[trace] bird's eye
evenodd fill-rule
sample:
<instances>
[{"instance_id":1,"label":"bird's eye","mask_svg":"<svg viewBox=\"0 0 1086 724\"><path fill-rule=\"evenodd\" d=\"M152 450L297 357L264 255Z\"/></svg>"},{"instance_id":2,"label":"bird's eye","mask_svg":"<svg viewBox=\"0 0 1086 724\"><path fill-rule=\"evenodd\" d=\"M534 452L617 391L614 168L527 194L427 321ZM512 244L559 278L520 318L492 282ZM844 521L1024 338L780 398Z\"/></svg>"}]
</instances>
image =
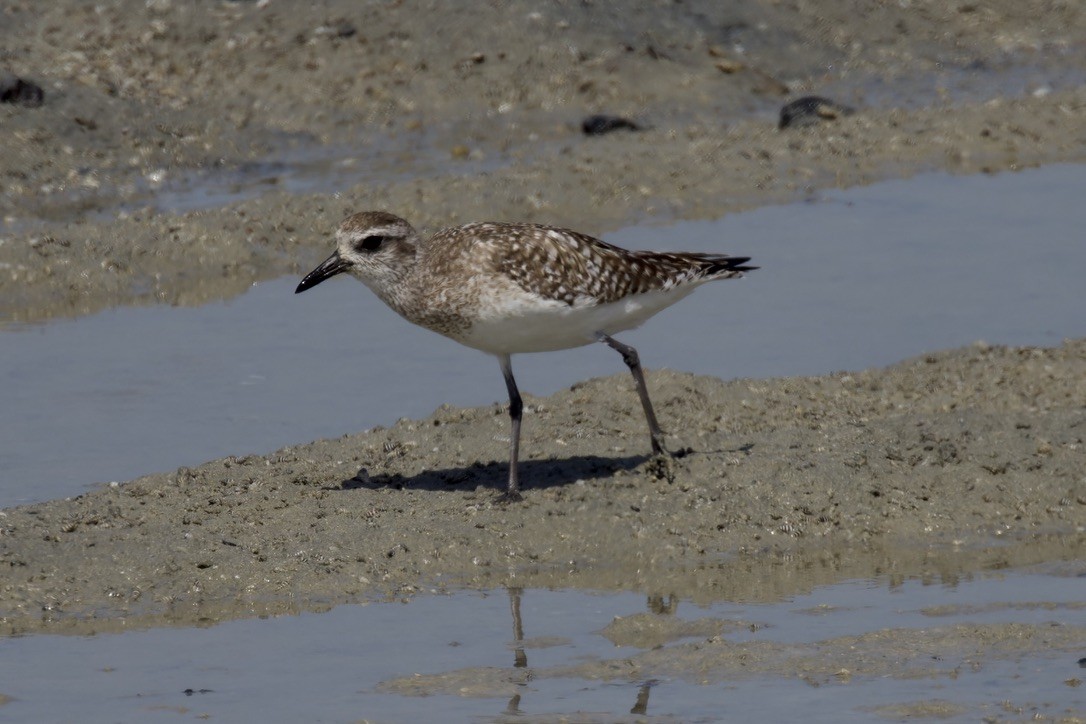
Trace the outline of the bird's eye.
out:
<instances>
[{"instance_id":1,"label":"bird's eye","mask_svg":"<svg viewBox=\"0 0 1086 724\"><path fill-rule=\"evenodd\" d=\"M377 250L383 242L385 238L377 235L370 235L355 243L356 250L373 251Z\"/></svg>"}]
</instances>

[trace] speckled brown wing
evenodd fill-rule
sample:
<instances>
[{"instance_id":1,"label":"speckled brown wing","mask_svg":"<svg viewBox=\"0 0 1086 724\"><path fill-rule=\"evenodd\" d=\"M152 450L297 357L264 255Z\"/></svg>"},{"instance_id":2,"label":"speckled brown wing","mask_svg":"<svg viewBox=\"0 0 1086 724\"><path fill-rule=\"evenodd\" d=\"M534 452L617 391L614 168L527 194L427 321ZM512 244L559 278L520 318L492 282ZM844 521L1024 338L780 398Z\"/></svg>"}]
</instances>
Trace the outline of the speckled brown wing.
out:
<instances>
[{"instance_id":1,"label":"speckled brown wing","mask_svg":"<svg viewBox=\"0 0 1086 724\"><path fill-rule=\"evenodd\" d=\"M527 291L574 306L589 305L613 302L630 295L669 289L688 282L734 277L756 267L742 266L750 258L698 253L674 253L626 250L572 230L527 224L494 224L481 235L490 248L489 257L496 270L506 275Z\"/></svg>"}]
</instances>

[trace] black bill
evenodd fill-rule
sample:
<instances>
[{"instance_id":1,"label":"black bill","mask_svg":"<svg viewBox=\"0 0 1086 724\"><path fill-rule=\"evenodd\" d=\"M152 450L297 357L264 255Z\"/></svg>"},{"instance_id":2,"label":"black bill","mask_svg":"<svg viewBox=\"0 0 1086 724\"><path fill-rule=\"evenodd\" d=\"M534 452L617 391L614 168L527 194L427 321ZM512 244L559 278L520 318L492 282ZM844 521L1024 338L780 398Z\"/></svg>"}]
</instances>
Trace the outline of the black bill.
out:
<instances>
[{"instance_id":1,"label":"black bill","mask_svg":"<svg viewBox=\"0 0 1086 724\"><path fill-rule=\"evenodd\" d=\"M349 265L336 251L318 266L305 276L296 288L295 293L301 293L317 285L323 281L342 272L346 271Z\"/></svg>"}]
</instances>

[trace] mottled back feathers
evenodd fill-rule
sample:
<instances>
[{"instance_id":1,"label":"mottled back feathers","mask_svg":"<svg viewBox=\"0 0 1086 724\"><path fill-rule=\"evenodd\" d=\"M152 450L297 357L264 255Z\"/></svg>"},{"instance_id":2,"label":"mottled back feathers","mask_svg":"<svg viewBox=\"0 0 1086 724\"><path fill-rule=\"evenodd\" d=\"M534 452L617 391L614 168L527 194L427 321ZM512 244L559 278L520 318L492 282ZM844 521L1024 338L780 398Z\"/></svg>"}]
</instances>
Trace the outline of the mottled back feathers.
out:
<instances>
[{"instance_id":1,"label":"mottled back feathers","mask_svg":"<svg viewBox=\"0 0 1086 724\"><path fill-rule=\"evenodd\" d=\"M482 222L439 231L427 244L427 252L440 254L438 247L470 240L473 256L490 267L489 271L507 276L523 289L540 297L574 306L610 303L631 295L655 291L665 291L683 284L735 277L757 267L743 266L750 258L715 254L675 252L629 251L576 231L533 224L509 224Z\"/></svg>"}]
</instances>

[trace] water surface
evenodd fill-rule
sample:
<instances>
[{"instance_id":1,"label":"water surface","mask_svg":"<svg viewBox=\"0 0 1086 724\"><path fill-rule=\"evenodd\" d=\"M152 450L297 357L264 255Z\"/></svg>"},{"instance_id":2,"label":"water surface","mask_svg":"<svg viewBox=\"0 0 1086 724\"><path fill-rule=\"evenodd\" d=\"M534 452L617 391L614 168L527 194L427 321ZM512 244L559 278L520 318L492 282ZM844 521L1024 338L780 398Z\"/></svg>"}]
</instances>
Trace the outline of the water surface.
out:
<instances>
[{"instance_id":1,"label":"water surface","mask_svg":"<svg viewBox=\"0 0 1086 724\"><path fill-rule=\"evenodd\" d=\"M506 399L496 360L403 322L360 284L344 276L294 296L295 278L262 283L240 298L196 308L121 308L74 320L26 326L8 324L0 330L0 406L4 411L0 450L0 506L81 493L94 482L126 479L228 455L267 452L278 447L427 415L441 404L482 405ZM620 339L637 346L646 367L684 370L725 378L816 374L890 364L907 357L979 341L1018 345L1057 345L1063 338L1086 335L1086 248L1081 231L1086 227L1086 166L1063 165L995 176L963 177L935 174L818 196L808 202L765 208L712 221L627 229L607 236L609 241L637 248L712 250L752 256L761 269L738 281L710 285ZM516 357L513 364L522 390L544 396L589 376L626 373L618 355L600 344L574 350ZM326 255L321 251L302 265L316 265Z\"/></svg>"},{"instance_id":2,"label":"water surface","mask_svg":"<svg viewBox=\"0 0 1086 724\"><path fill-rule=\"evenodd\" d=\"M749 642L780 643L799 654L833 648L835 638L893 629L904 632L965 624L1015 623L1047 627L1086 626L1081 575L1056 575L1036 569L988 574L955 582L874 579L846 581L773 603L725 601L706 606L634 593L599 594L570 590L502 590L416 598L410 602L340 606L326 613L230 622L206 629L162 629L76 638L41 635L4 640L0 666L0 692L13 700L0 707L0 717L15 721L175 721L207 718L212 721L503 721L512 716L568 717L586 721L628 721L632 711L653 721L745 721L870 722L885 707L918 706L938 699L950 714L939 720L965 722L1007 715L1011 706L1054 715L1086 715L1086 690L1064 682L1086 674L1076 662L1082 652L1060 648L1005 657L990 657L983 645L963 651L941 649L929 675L917 676L893 665L880 675L806 674L786 663L774 670L720 680L711 674L701 683L699 674L601 678L589 675L595 663L615 661L616 669L648 648L608 638L608 627L616 617L646 616L658 622L718 620L725 626L722 636L736 647ZM703 634L668 640L665 649L704 640Z\"/></svg>"}]
</instances>

